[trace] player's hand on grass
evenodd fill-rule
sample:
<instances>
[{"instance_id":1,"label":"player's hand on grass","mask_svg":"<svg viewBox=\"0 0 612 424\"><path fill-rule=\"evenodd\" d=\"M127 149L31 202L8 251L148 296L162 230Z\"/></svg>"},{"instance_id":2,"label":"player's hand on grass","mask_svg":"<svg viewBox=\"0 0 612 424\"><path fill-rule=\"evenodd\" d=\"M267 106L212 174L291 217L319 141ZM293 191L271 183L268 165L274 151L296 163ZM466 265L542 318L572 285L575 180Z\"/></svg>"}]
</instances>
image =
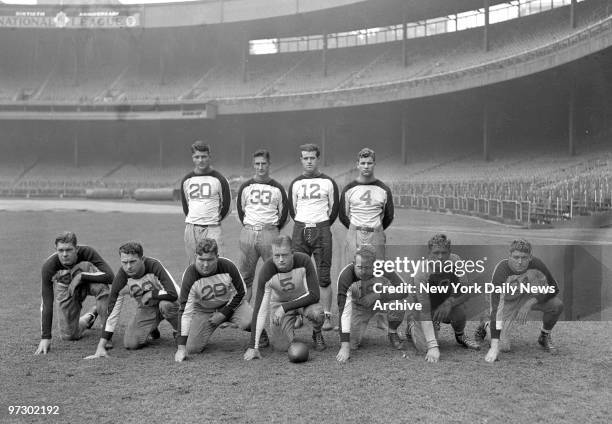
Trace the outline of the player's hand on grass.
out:
<instances>
[{"instance_id":1,"label":"player's hand on grass","mask_svg":"<svg viewBox=\"0 0 612 424\"><path fill-rule=\"evenodd\" d=\"M433 315L433 319L434 321L443 322L447 321L448 317L450 314L452 307L452 306L449 301L444 301L435 311Z\"/></svg>"},{"instance_id":2,"label":"player's hand on grass","mask_svg":"<svg viewBox=\"0 0 612 424\"><path fill-rule=\"evenodd\" d=\"M41 340L37 349L35 352L35 355L43 354L47 354L49 352L51 344L51 339L41 339Z\"/></svg>"},{"instance_id":3,"label":"player's hand on grass","mask_svg":"<svg viewBox=\"0 0 612 424\"><path fill-rule=\"evenodd\" d=\"M219 326L222 322L226 321L226 317L223 313L216 311L218 312L214 312L208 320L209 323L214 326Z\"/></svg>"},{"instance_id":4,"label":"player's hand on grass","mask_svg":"<svg viewBox=\"0 0 612 424\"><path fill-rule=\"evenodd\" d=\"M425 357L426 361L431 363L435 363L439 362L440 352L438 347L433 347L428 349Z\"/></svg>"},{"instance_id":5,"label":"player's hand on grass","mask_svg":"<svg viewBox=\"0 0 612 424\"><path fill-rule=\"evenodd\" d=\"M72 280L68 288L69 295L72 297L73 296L75 291L82 281L81 278L81 273L78 273Z\"/></svg>"},{"instance_id":6,"label":"player's hand on grass","mask_svg":"<svg viewBox=\"0 0 612 424\"><path fill-rule=\"evenodd\" d=\"M283 307L281 306L277 308L272 316L272 324L277 325L281 325L282 319L285 315L285 311Z\"/></svg>"},{"instance_id":7,"label":"player's hand on grass","mask_svg":"<svg viewBox=\"0 0 612 424\"><path fill-rule=\"evenodd\" d=\"M261 355L259 351L259 349L249 348L248 348L244 355L244 360L249 361L255 359L261 359Z\"/></svg>"},{"instance_id":8,"label":"player's hand on grass","mask_svg":"<svg viewBox=\"0 0 612 424\"><path fill-rule=\"evenodd\" d=\"M108 355L107 351L105 347L107 340L103 338L101 338L99 342L95 353L84 358L85 359L95 359L104 357L108 357Z\"/></svg>"},{"instance_id":9,"label":"player's hand on grass","mask_svg":"<svg viewBox=\"0 0 612 424\"><path fill-rule=\"evenodd\" d=\"M177 350L175 354L174 359L177 362L182 362L186 359L187 355L186 350L186 346L184 345L178 345Z\"/></svg>"},{"instance_id":10,"label":"player's hand on grass","mask_svg":"<svg viewBox=\"0 0 612 424\"><path fill-rule=\"evenodd\" d=\"M489 350L485 356L485 361L491 363L496 361L498 357L499 353L499 339L491 339L491 346Z\"/></svg>"},{"instance_id":11,"label":"player's hand on grass","mask_svg":"<svg viewBox=\"0 0 612 424\"><path fill-rule=\"evenodd\" d=\"M336 357L336 360L340 363L345 363L350 357L350 343L348 342L341 342L341 347Z\"/></svg>"}]
</instances>

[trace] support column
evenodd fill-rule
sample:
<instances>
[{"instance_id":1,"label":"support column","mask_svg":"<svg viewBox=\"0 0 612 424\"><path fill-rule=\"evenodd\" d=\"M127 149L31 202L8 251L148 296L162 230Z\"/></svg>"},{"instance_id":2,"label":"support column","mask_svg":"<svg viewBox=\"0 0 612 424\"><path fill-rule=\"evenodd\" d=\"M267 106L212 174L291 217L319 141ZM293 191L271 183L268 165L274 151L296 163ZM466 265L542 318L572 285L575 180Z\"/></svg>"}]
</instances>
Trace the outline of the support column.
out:
<instances>
[{"instance_id":1,"label":"support column","mask_svg":"<svg viewBox=\"0 0 612 424\"><path fill-rule=\"evenodd\" d=\"M482 130L483 130L483 158L486 162L490 160L489 147L489 108L488 101L485 99L483 110Z\"/></svg>"},{"instance_id":2,"label":"support column","mask_svg":"<svg viewBox=\"0 0 612 424\"><path fill-rule=\"evenodd\" d=\"M164 164L164 160L163 155L164 157L163 142L163 135L161 125L161 120L158 124L158 138L159 158L159 168L163 168Z\"/></svg>"},{"instance_id":3,"label":"support column","mask_svg":"<svg viewBox=\"0 0 612 424\"><path fill-rule=\"evenodd\" d=\"M80 122L75 122L75 125L73 133L73 161L74 167L79 167L79 134Z\"/></svg>"},{"instance_id":4,"label":"support column","mask_svg":"<svg viewBox=\"0 0 612 424\"><path fill-rule=\"evenodd\" d=\"M242 61L242 80L245 84L246 83L248 79L248 69L249 47L249 41L245 34L243 38Z\"/></svg>"},{"instance_id":5,"label":"support column","mask_svg":"<svg viewBox=\"0 0 612 424\"><path fill-rule=\"evenodd\" d=\"M326 31L323 35L323 39L322 60L322 73L325 78L328 74L327 54L328 46L328 35Z\"/></svg>"},{"instance_id":6,"label":"support column","mask_svg":"<svg viewBox=\"0 0 612 424\"><path fill-rule=\"evenodd\" d=\"M571 28L576 28L576 8L577 0L571 0L570 11L570 24Z\"/></svg>"},{"instance_id":7,"label":"support column","mask_svg":"<svg viewBox=\"0 0 612 424\"><path fill-rule=\"evenodd\" d=\"M328 132L327 124L324 119L321 125L321 141L320 139L321 146L322 166L327 166L328 162L327 157L327 136L328 136L327 132Z\"/></svg>"},{"instance_id":8,"label":"support column","mask_svg":"<svg viewBox=\"0 0 612 424\"><path fill-rule=\"evenodd\" d=\"M406 113L402 111L401 120L401 156L402 164L406 165L407 163L408 150L407 143L407 120Z\"/></svg>"},{"instance_id":9,"label":"support column","mask_svg":"<svg viewBox=\"0 0 612 424\"><path fill-rule=\"evenodd\" d=\"M572 76L572 82L571 80L570 87L568 105L568 152L569 156L575 156L575 93L576 89L575 85L575 81Z\"/></svg>"},{"instance_id":10,"label":"support column","mask_svg":"<svg viewBox=\"0 0 612 424\"><path fill-rule=\"evenodd\" d=\"M244 168L248 166L247 161L247 146L246 133L245 127L248 123L247 118L245 118L244 122L241 126L237 118L233 118L234 120L234 128L237 128L239 132L240 142L240 162L242 167Z\"/></svg>"},{"instance_id":11,"label":"support column","mask_svg":"<svg viewBox=\"0 0 612 424\"><path fill-rule=\"evenodd\" d=\"M490 23L489 25L490 17L490 8L489 1L491 0L483 0L484 2L484 18L485 22L484 23L483 46L484 51L489 51L490 47L489 35Z\"/></svg>"},{"instance_id":12,"label":"support column","mask_svg":"<svg viewBox=\"0 0 612 424\"><path fill-rule=\"evenodd\" d=\"M403 63L404 67L408 67L408 53L407 32L407 23L405 22L406 18L404 13L404 21L402 25L402 45L403 59Z\"/></svg>"}]
</instances>

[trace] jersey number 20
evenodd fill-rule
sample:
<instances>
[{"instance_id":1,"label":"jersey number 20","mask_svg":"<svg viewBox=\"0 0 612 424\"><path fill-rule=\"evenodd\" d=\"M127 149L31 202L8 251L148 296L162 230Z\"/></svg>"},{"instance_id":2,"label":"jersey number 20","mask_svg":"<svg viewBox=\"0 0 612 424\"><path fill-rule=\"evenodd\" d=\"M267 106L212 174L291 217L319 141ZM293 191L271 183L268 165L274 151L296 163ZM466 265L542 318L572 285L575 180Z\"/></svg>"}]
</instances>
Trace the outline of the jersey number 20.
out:
<instances>
[{"instance_id":1,"label":"jersey number 20","mask_svg":"<svg viewBox=\"0 0 612 424\"><path fill-rule=\"evenodd\" d=\"M199 184L189 184L189 198L192 199L209 198L211 195L211 185L208 183L203 183Z\"/></svg>"}]
</instances>

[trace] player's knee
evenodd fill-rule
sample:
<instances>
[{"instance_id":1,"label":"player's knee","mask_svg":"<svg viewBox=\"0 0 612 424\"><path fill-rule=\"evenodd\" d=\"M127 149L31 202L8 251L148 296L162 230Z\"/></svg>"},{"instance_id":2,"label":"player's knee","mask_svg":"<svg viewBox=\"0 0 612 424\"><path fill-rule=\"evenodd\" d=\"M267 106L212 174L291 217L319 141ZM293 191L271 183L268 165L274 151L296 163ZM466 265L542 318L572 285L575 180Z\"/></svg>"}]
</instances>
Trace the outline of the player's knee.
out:
<instances>
[{"instance_id":1,"label":"player's knee","mask_svg":"<svg viewBox=\"0 0 612 424\"><path fill-rule=\"evenodd\" d=\"M281 352L285 352L288 350L290 343L291 345L291 340L290 340L286 338L270 338L270 343L274 350Z\"/></svg>"},{"instance_id":2,"label":"player's knee","mask_svg":"<svg viewBox=\"0 0 612 424\"><path fill-rule=\"evenodd\" d=\"M557 296L555 296L548 301L547 309L552 313L559 315L563 312L564 308L564 305L561 299Z\"/></svg>"},{"instance_id":3,"label":"player's knee","mask_svg":"<svg viewBox=\"0 0 612 424\"><path fill-rule=\"evenodd\" d=\"M60 339L64 341L75 341L81 339L81 334L80 336L79 332L75 332L77 333L68 334L64 333L60 335Z\"/></svg>"},{"instance_id":4,"label":"player's knee","mask_svg":"<svg viewBox=\"0 0 612 424\"><path fill-rule=\"evenodd\" d=\"M142 348L145 344L146 343L142 343L135 337L128 337L124 338L124 347L129 350L136 350Z\"/></svg>"},{"instance_id":5,"label":"player's knee","mask_svg":"<svg viewBox=\"0 0 612 424\"><path fill-rule=\"evenodd\" d=\"M178 314L178 304L175 302L165 301L161 300L159 304L159 309L162 314L167 320L168 318Z\"/></svg>"},{"instance_id":6,"label":"player's knee","mask_svg":"<svg viewBox=\"0 0 612 424\"><path fill-rule=\"evenodd\" d=\"M198 354L202 352L204 350L206 343L202 342L189 342L189 339L186 344L186 348L187 354Z\"/></svg>"},{"instance_id":7,"label":"player's knee","mask_svg":"<svg viewBox=\"0 0 612 424\"><path fill-rule=\"evenodd\" d=\"M463 305L459 305L459 306L454 307L451 311L448 318L448 321L453 324L457 323L458 324L462 323L465 324L466 320L466 314Z\"/></svg>"}]
</instances>

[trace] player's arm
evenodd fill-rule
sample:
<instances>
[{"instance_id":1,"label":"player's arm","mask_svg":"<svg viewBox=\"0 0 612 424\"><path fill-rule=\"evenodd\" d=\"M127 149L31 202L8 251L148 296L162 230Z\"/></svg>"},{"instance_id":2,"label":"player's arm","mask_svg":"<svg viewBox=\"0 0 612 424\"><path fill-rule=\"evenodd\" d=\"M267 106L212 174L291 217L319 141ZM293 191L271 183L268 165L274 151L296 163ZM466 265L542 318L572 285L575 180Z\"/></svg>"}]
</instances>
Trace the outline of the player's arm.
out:
<instances>
[{"instance_id":1,"label":"player's arm","mask_svg":"<svg viewBox=\"0 0 612 424\"><path fill-rule=\"evenodd\" d=\"M220 222L229 214L231 205L231 193L229 183L227 179L220 174L216 177L219 179L221 186L221 199Z\"/></svg>"},{"instance_id":2,"label":"player's arm","mask_svg":"<svg viewBox=\"0 0 612 424\"><path fill-rule=\"evenodd\" d=\"M304 259L300 259L298 266L304 266L306 270L307 293L294 300L282 303L282 307L285 312L296 309L302 308L318 302L320 298L320 292L317 274L316 270L311 260L304 255ZM299 261L295 260L294 263Z\"/></svg>"},{"instance_id":3,"label":"player's arm","mask_svg":"<svg viewBox=\"0 0 612 424\"><path fill-rule=\"evenodd\" d=\"M185 216L189 215L189 207L185 192L186 192L186 182L188 178L190 178L191 174L190 174L183 178L181 182L180 191L182 207Z\"/></svg>"},{"instance_id":4,"label":"player's arm","mask_svg":"<svg viewBox=\"0 0 612 424\"><path fill-rule=\"evenodd\" d=\"M83 260L90 262L98 269L98 272L81 272L80 274L82 282L111 284L114 278L114 272L110 266L95 249L88 247L79 247L84 250Z\"/></svg>"},{"instance_id":5,"label":"player's arm","mask_svg":"<svg viewBox=\"0 0 612 424\"><path fill-rule=\"evenodd\" d=\"M245 295L245 284L240 273L237 268L233 263L228 261L227 264L227 271L229 274L233 285L236 291L236 293L228 303L223 307L219 309L219 312L223 314L226 318L230 316L241 303Z\"/></svg>"},{"instance_id":6,"label":"player's arm","mask_svg":"<svg viewBox=\"0 0 612 424\"><path fill-rule=\"evenodd\" d=\"M250 182L250 180L245 182L240 186L237 194L236 205L237 215L240 222L244 225L244 213L243 204L247 202L245 189Z\"/></svg>"},{"instance_id":7,"label":"player's arm","mask_svg":"<svg viewBox=\"0 0 612 424\"><path fill-rule=\"evenodd\" d=\"M289 184L288 197L288 207L289 213L292 219L295 219L296 212L295 210L295 206L297 203L297 196L294 192L294 186L297 180L297 179L293 181L292 181L290 185Z\"/></svg>"},{"instance_id":8,"label":"player's arm","mask_svg":"<svg viewBox=\"0 0 612 424\"><path fill-rule=\"evenodd\" d=\"M353 269L355 268L352 263L351 263L342 270L338 278L337 285L338 289L337 294L337 299L339 315L339 329L341 346L336 358L338 362L342 363L347 361L350 356L350 334L352 311L352 295L350 289L355 280Z\"/></svg>"},{"instance_id":9,"label":"player's arm","mask_svg":"<svg viewBox=\"0 0 612 424\"><path fill-rule=\"evenodd\" d=\"M499 354L499 340L502 329L502 310L504 301L503 294L492 292L490 298L491 306L490 323L491 341L490 348L485 357L485 361L490 362L494 362L497 358ZM507 264L507 260L501 260L496 266L491 281L494 286L499 286L504 283L511 273Z\"/></svg>"},{"instance_id":10,"label":"player's arm","mask_svg":"<svg viewBox=\"0 0 612 424\"><path fill-rule=\"evenodd\" d=\"M339 214L338 216L341 223L348 229L350 225L350 220L349 215L350 211L350 207L347 202L347 187L345 187L342 192L339 203Z\"/></svg>"},{"instance_id":11,"label":"player's arm","mask_svg":"<svg viewBox=\"0 0 612 424\"><path fill-rule=\"evenodd\" d=\"M270 280L274 274L272 261L266 261L259 274L258 279L257 291L256 293L251 324L251 336L248 348L244 355L244 360L249 360L261 358L259 351L259 344L260 338L265 326L266 321L268 317L268 311L271 293Z\"/></svg>"},{"instance_id":12,"label":"player's arm","mask_svg":"<svg viewBox=\"0 0 612 424\"><path fill-rule=\"evenodd\" d=\"M159 261L148 258L147 259L150 263L151 271L158 279L163 288L162 290L154 289L151 292L151 298L157 300L161 301L163 300L173 302L177 300L178 294L174 280L165 268Z\"/></svg>"},{"instance_id":13,"label":"player's arm","mask_svg":"<svg viewBox=\"0 0 612 424\"><path fill-rule=\"evenodd\" d=\"M47 354L51 346L53 310L54 302L54 294L52 278L54 273L51 264L52 260L50 259L43 265L41 273L41 340L35 354Z\"/></svg>"},{"instance_id":14,"label":"player's arm","mask_svg":"<svg viewBox=\"0 0 612 424\"><path fill-rule=\"evenodd\" d=\"M438 362L440 355L438 344L433 326L431 305L428 293L417 290L414 295L415 303L421 303L421 311L418 311L417 316L417 325L420 325L426 341L426 348L427 350L425 358L428 362ZM421 283L426 283L429 277L429 273L421 273L421 272L414 276L414 281L417 288L421 287Z\"/></svg>"},{"instance_id":15,"label":"player's arm","mask_svg":"<svg viewBox=\"0 0 612 424\"><path fill-rule=\"evenodd\" d=\"M289 208L288 203L288 198L285 190L279 183L275 182L275 186L279 190L281 198L278 206L279 218L278 227L280 231L285 225L287 220Z\"/></svg>"},{"instance_id":16,"label":"player's arm","mask_svg":"<svg viewBox=\"0 0 612 424\"><path fill-rule=\"evenodd\" d=\"M196 299L193 287L194 280L190 277L187 281L183 280L183 285L181 289L181 297L186 300L180 302L178 322L177 350L173 359L177 362L183 362L187 357L186 345L192 320L195 312L194 307Z\"/></svg>"},{"instance_id":17,"label":"player's arm","mask_svg":"<svg viewBox=\"0 0 612 424\"><path fill-rule=\"evenodd\" d=\"M383 229L386 229L392 222L394 218L394 209L393 194L388 186L384 185L384 187L386 194L386 200L383 214L382 223Z\"/></svg>"},{"instance_id":18,"label":"player's arm","mask_svg":"<svg viewBox=\"0 0 612 424\"><path fill-rule=\"evenodd\" d=\"M339 192L338 187L335 181L328 177L331 184L331 187L329 199L330 203L329 208L330 212L329 215L329 219L330 227L334 223L338 215L340 205L339 198Z\"/></svg>"}]
</instances>

